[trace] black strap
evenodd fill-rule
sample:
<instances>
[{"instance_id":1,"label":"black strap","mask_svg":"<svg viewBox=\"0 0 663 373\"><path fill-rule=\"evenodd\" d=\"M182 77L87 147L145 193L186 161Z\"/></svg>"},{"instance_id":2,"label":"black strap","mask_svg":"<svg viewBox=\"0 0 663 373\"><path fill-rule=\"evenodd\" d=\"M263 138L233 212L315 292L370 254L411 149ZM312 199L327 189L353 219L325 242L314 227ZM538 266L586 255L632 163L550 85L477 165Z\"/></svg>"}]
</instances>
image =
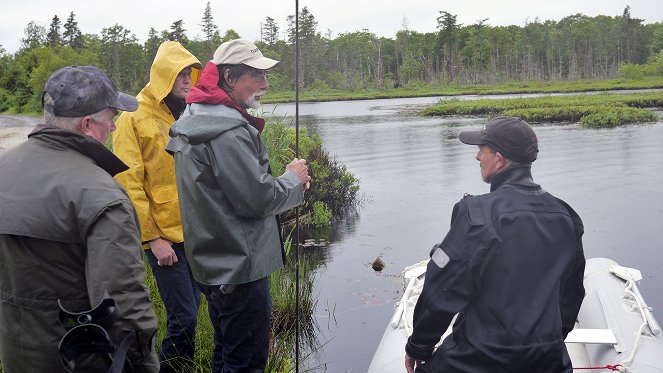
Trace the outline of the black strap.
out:
<instances>
[{"instance_id":1,"label":"black strap","mask_svg":"<svg viewBox=\"0 0 663 373\"><path fill-rule=\"evenodd\" d=\"M128 352L131 346L132 340L137 339L137 333L135 329L125 336L120 344L115 351L113 362L107 373L131 373L135 372L135 371L131 363L128 359Z\"/></svg>"},{"instance_id":2,"label":"black strap","mask_svg":"<svg viewBox=\"0 0 663 373\"><path fill-rule=\"evenodd\" d=\"M136 373L135 369L128 359L128 353L133 343L139 339L137 330L133 330L126 335L117 347L111 341L106 330L110 328L119 316L118 306L112 298L106 297L94 308L88 311L80 312L73 312L65 309L59 299L58 304L60 308L59 317L60 323L67 331L60 341L58 348L61 358L62 365L67 373L77 373L77 364L80 358L84 356L95 355L111 367L105 373Z\"/></svg>"}]
</instances>

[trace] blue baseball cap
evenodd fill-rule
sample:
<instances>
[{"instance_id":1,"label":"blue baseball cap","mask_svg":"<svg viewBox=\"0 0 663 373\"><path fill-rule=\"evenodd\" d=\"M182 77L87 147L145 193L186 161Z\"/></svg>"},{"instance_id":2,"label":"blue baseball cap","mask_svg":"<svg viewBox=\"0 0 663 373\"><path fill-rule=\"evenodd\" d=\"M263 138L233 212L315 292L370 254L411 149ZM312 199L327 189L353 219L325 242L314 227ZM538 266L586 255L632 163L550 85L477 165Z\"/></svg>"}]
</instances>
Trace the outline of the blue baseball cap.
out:
<instances>
[{"instance_id":1,"label":"blue baseball cap","mask_svg":"<svg viewBox=\"0 0 663 373\"><path fill-rule=\"evenodd\" d=\"M106 108L112 108L125 111L135 111L138 107L138 102L135 97L119 91L108 76L96 67L92 66L67 66L56 71L49 77L42 93L42 106L47 112L60 117L81 117L99 112Z\"/></svg>"}]
</instances>

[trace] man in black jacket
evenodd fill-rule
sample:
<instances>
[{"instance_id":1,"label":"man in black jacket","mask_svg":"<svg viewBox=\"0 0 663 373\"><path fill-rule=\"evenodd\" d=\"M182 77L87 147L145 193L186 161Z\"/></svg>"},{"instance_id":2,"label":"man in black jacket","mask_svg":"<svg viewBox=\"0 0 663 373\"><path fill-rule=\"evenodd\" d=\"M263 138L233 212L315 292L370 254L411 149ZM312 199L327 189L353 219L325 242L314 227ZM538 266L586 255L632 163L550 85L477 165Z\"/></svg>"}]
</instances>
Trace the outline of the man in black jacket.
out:
<instances>
[{"instance_id":1,"label":"man in black jacket","mask_svg":"<svg viewBox=\"0 0 663 373\"><path fill-rule=\"evenodd\" d=\"M414 311L413 332L406 346L405 366L409 372L439 372L573 372L564 341L565 337L572 329L584 296L583 276L585 261L582 245L583 224L580 218L570 206L545 191L532 180L531 164L538 156L538 142L535 133L525 121L511 117L500 117L489 121L482 130L461 132L458 138L464 143L480 147L476 157L480 163L482 180L491 185L490 193L477 196L466 196L454 206L450 229L443 242L433 247L427 268L425 284ZM436 345L456 314L453 333L434 351Z\"/></svg>"}]
</instances>

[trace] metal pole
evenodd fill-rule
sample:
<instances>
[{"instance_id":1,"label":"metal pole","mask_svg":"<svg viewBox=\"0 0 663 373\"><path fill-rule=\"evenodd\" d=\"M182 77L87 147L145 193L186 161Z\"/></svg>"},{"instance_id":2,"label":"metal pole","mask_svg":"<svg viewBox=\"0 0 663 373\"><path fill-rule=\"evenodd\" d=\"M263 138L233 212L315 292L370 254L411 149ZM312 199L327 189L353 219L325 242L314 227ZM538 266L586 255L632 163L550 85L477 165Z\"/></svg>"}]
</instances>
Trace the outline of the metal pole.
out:
<instances>
[{"instance_id":1,"label":"metal pole","mask_svg":"<svg viewBox=\"0 0 663 373\"><path fill-rule=\"evenodd\" d=\"M295 361L296 373L299 373L299 359L300 353L299 349L300 329L300 271L299 264L300 230L300 210L298 205L296 212L295 266L296 282L296 318ZM295 126L296 132L295 157L299 159L299 88L300 84L299 73L300 51L299 46L299 0L295 0L295 74Z\"/></svg>"}]
</instances>

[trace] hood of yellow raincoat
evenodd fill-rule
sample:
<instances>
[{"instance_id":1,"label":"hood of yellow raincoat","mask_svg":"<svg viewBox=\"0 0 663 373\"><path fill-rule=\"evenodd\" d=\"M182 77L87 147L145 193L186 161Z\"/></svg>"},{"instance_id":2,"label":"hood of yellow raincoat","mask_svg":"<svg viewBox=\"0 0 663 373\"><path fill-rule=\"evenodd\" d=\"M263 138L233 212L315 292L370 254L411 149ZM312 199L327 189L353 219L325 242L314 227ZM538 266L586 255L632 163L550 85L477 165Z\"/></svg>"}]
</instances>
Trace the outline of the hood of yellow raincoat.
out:
<instances>
[{"instance_id":1,"label":"hood of yellow raincoat","mask_svg":"<svg viewBox=\"0 0 663 373\"><path fill-rule=\"evenodd\" d=\"M156 54L150 70L150 80L140 93L138 97L139 101L143 101L140 96L147 96L148 100L151 99L159 103L169 94L179 73L185 68L190 66L192 67L191 78L191 88L195 85L199 79L202 67L198 59L183 47L179 42L173 41L166 41L161 44Z\"/></svg>"},{"instance_id":2,"label":"hood of yellow raincoat","mask_svg":"<svg viewBox=\"0 0 663 373\"><path fill-rule=\"evenodd\" d=\"M127 191L136 209L140 223L142 242L148 241L160 237L172 242L178 243L183 241L182 229L176 185L174 162L173 157L164 150L169 139L168 131L175 119L163 100L171 91L177 76L185 67L192 66L191 87L196 83L200 74L200 64L197 58L178 43L170 41L161 44L155 57L150 74L150 81L138 95L139 107L136 112L123 112L116 122L116 129L112 134L114 152L130 169L116 175L116 179Z\"/></svg>"}]
</instances>

